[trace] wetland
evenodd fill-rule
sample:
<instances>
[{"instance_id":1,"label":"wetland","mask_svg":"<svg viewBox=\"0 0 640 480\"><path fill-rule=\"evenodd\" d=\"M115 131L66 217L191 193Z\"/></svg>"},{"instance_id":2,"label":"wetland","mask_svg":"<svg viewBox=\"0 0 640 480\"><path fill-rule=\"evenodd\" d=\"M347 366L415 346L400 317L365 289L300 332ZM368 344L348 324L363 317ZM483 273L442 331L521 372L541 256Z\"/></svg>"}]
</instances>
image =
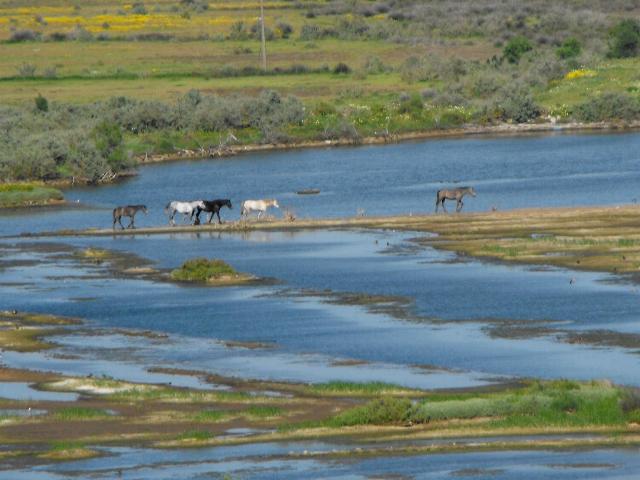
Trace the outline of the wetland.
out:
<instances>
[{"instance_id":1,"label":"wetland","mask_svg":"<svg viewBox=\"0 0 640 480\"><path fill-rule=\"evenodd\" d=\"M521 471L523 478L602 478L632 474L640 440L638 289L640 258L639 208L634 205L639 134L621 135L558 135L430 141L388 146L252 154L240 157L145 166L139 176L110 186L64 189L70 206L0 213L0 306L0 364L0 478L67 478L75 476L139 478L203 477L298 478L350 475L363 479L379 476L506 478ZM236 205L257 191L296 212L296 220L237 221L238 211L224 211L222 226L168 227L161 207L172 197L181 198L187 190L195 196L230 196ZM171 281L170 273L197 257L217 258L261 281L219 287ZM479 197L466 200L462 215L433 215L435 192L442 184L474 184ZM137 231L110 232L110 208L124 198L151 207ZM297 196L300 187L318 187L319 195ZM455 164L465 156L474 155L463 170Z\"/></svg>"}]
</instances>

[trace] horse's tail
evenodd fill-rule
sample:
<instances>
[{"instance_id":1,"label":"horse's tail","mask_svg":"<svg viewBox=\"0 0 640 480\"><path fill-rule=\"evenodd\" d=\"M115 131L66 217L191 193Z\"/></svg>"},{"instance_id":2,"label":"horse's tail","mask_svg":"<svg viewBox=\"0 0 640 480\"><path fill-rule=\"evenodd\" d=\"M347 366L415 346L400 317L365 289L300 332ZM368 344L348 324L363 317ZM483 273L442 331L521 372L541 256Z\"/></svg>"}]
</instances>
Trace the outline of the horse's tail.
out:
<instances>
[{"instance_id":1,"label":"horse's tail","mask_svg":"<svg viewBox=\"0 0 640 480\"><path fill-rule=\"evenodd\" d=\"M164 209L165 214L168 214L171 203L170 201L169 203L167 203Z\"/></svg>"},{"instance_id":2,"label":"horse's tail","mask_svg":"<svg viewBox=\"0 0 640 480\"><path fill-rule=\"evenodd\" d=\"M117 206L115 209L114 207L112 214L114 219L116 218L118 209L119 209Z\"/></svg>"}]
</instances>

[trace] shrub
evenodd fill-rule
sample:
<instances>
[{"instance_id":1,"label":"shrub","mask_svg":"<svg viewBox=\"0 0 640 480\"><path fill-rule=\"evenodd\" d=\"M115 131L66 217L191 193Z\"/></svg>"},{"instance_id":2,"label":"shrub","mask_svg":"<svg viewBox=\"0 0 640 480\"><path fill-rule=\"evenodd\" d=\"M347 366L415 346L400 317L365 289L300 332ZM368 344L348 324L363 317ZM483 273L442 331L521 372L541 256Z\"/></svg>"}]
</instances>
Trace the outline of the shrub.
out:
<instances>
[{"instance_id":1,"label":"shrub","mask_svg":"<svg viewBox=\"0 0 640 480\"><path fill-rule=\"evenodd\" d=\"M371 56L366 59L364 66L365 73L372 74L376 74L383 73L387 72L391 70L391 68L385 65L379 57L375 56Z\"/></svg>"},{"instance_id":2,"label":"shrub","mask_svg":"<svg viewBox=\"0 0 640 480\"><path fill-rule=\"evenodd\" d=\"M556 51L557 56L562 59L574 58L578 56L581 52L581 46L578 40L574 37L570 37L565 40L560 47L557 48Z\"/></svg>"},{"instance_id":3,"label":"shrub","mask_svg":"<svg viewBox=\"0 0 640 480\"><path fill-rule=\"evenodd\" d=\"M505 46L503 50L503 58L507 60L510 63L515 64L519 62L523 54L527 52L532 50L533 48L529 40L525 37L521 36L518 36L511 39Z\"/></svg>"},{"instance_id":4,"label":"shrub","mask_svg":"<svg viewBox=\"0 0 640 480\"><path fill-rule=\"evenodd\" d=\"M67 40L85 41L89 41L93 40L93 34L81 26L76 26L72 31L67 34Z\"/></svg>"},{"instance_id":5,"label":"shrub","mask_svg":"<svg viewBox=\"0 0 640 480\"><path fill-rule=\"evenodd\" d=\"M18 74L20 77L27 78L31 78L35 77L36 72L37 68L35 65L27 63L23 63L16 69L18 70Z\"/></svg>"},{"instance_id":6,"label":"shrub","mask_svg":"<svg viewBox=\"0 0 640 480\"><path fill-rule=\"evenodd\" d=\"M124 140L121 128L118 124L113 121L104 120L95 127L92 134L96 147L101 154L107 161L110 167L115 171L119 171L130 166L124 147Z\"/></svg>"},{"instance_id":7,"label":"shrub","mask_svg":"<svg viewBox=\"0 0 640 480\"><path fill-rule=\"evenodd\" d=\"M377 425L405 422L408 419L412 405L411 400L391 397L384 397L380 399L373 400L362 406L351 409L341 413L329 421L330 425L335 427L372 424Z\"/></svg>"},{"instance_id":8,"label":"shrub","mask_svg":"<svg viewBox=\"0 0 640 480\"><path fill-rule=\"evenodd\" d=\"M249 38L249 35L247 31L245 23L243 21L239 21L232 24L230 28L230 32L228 38L231 40L245 40Z\"/></svg>"},{"instance_id":9,"label":"shrub","mask_svg":"<svg viewBox=\"0 0 640 480\"><path fill-rule=\"evenodd\" d=\"M640 118L640 101L637 97L622 93L607 93L591 99L577 106L574 114L577 119L582 121L591 122L614 120L624 120L628 121Z\"/></svg>"},{"instance_id":10,"label":"shrub","mask_svg":"<svg viewBox=\"0 0 640 480\"><path fill-rule=\"evenodd\" d=\"M35 41L40 39L40 33L29 29L24 29L20 30L17 30L10 35L9 42L16 42Z\"/></svg>"},{"instance_id":11,"label":"shrub","mask_svg":"<svg viewBox=\"0 0 640 480\"><path fill-rule=\"evenodd\" d=\"M640 390L633 388L628 388L623 391L623 394L620 400L620 407L624 413L640 412Z\"/></svg>"},{"instance_id":12,"label":"shrub","mask_svg":"<svg viewBox=\"0 0 640 480\"><path fill-rule=\"evenodd\" d=\"M469 87L473 96L475 97L486 98L490 97L502 88L506 82L506 79L500 74L492 69L482 71L471 78Z\"/></svg>"},{"instance_id":13,"label":"shrub","mask_svg":"<svg viewBox=\"0 0 640 480\"><path fill-rule=\"evenodd\" d=\"M340 62L334 67L333 72L335 74L347 74L351 72L351 68L346 64L342 62Z\"/></svg>"},{"instance_id":14,"label":"shrub","mask_svg":"<svg viewBox=\"0 0 640 480\"><path fill-rule=\"evenodd\" d=\"M314 40L322 38L321 30L319 26L314 24L304 24L301 29L300 34L300 40Z\"/></svg>"},{"instance_id":15,"label":"shrub","mask_svg":"<svg viewBox=\"0 0 640 480\"><path fill-rule=\"evenodd\" d=\"M360 142L361 138L359 132L353 124L346 119L340 118L337 122L327 125L320 137L324 140L331 140L346 139L351 140L354 144Z\"/></svg>"},{"instance_id":16,"label":"shrub","mask_svg":"<svg viewBox=\"0 0 640 480\"><path fill-rule=\"evenodd\" d=\"M131 12L138 15L145 15L148 13L147 10L142 2L135 2L132 7Z\"/></svg>"},{"instance_id":17,"label":"shrub","mask_svg":"<svg viewBox=\"0 0 640 480\"><path fill-rule=\"evenodd\" d=\"M251 37L255 39L261 39L261 24L259 20L252 25L250 29ZM268 27L266 25L264 29L265 33L265 39L270 41L274 39L275 35L273 31Z\"/></svg>"},{"instance_id":18,"label":"shrub","mask_svg":"<svg viewBox=\"0 0 640 480\"><path fill-rule=\"evenodd\" d=\"M38 95L35 99L35 105L37 110L43 112L47 112L49 109L49 107L47 99L40 94L38 94Z\"/></svg>"},{"instance_id":19,"label":"shrub","mask_svg":"<svg viewBox=\"0 0 640 480\"><path fill-rule=\"evenodd\" d=\"M404 114L418 114L423 110L424 106L422 98L419 93L414 93L413 95L401 97L400 103L398 108L398 112Z\"/></svg>"},{"instance_id":20,"label":"shrub","mask_svg":"<svg viewBox=\"0 0 640 480\"><path fill-rule=\"evenodd\" d=\"M624 58L637 56L640 52L640 23L633 19L624 19L610 30L609 45L609 49L608 56L614 58Z\"/></svg>"},{"instance_id":21,"label":"shrub","mask_svg":"<svg viewBox=\"0 0 640 480\"><path fill-rule=\"evenodd\" d=\"M289 38L289 36L293 33L293 29L291 25L287 23L283 22L278 22L276 25L276 32L280 38Z\"/></svg>"},{"instance_id":22,"label":"shrub","mask_svg":"<svg viewBox=\"0 0 640 480\"><path fill-rule=\"evenodd\" d=\"M57 78L57 69L54 65L53 67L49 67L44 70L43 75L46 78L51 78L49 79Z\"/></svg>"},{"instance_id":23,"label":"shrub","mask_svg":"<svg viewBox=\"0 0 640 480\"><path fill-rule=\"evenodd\" d=\"M51 41L63 41L67 40L67 34L63 32L53 32L49 35L48 39Z\"/></svg>"},{"instance_id":24,"label":"shrub","mask_svg":"<svg viewBox=\"0 0 640 480\"><path fill-rule=\"evenodd\" d=\"M505 89L500 92L495 100L495 110L501 120L512 120L518 123L525 123L539 116L541 111L531 95L525 88L520 88L516 87Z\"/></svg>"}]
</instances>

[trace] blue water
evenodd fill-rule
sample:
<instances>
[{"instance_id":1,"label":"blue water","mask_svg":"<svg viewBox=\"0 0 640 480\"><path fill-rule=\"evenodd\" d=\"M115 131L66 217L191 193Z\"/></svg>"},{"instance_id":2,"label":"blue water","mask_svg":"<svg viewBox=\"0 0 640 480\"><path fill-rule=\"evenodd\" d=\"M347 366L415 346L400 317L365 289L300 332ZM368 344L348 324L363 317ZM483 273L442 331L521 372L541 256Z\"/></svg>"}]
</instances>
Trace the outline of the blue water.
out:
<instances>
[{"instance_id":1,"label":"blue water","mask_svg":"<svg viewBox=\"0 0 640 480\"><path fill-rule=\"evenodd\" d=\"M219 478L227 474L234 478L271 479L346 479L361 480L375 478L449 479L453 478L492 479L551 479L555 480L610 479L636 479L640 461L637 448L587 451L521 451L483 452L381 457L348 457L340 459L305 458L304 452L326 452L335 449L342 450L344 446L314 442L250 445L231 447L161 451L145 449L110 448L109 457L40 466L29 470L0 472L0 479L57 480L82 477L101 479L118 478L132 480L152 478L156 480L180 478L188 479Z\"/></svg>"},{"instance_id":2,"label":"blue water","mask_svg":"<svg viewBox=\"0 0 640 480\"><path fill-rule=\"evenodd\" d=\"M485 211L495 207L501 210L522 207L563 206L627 203L640 196L640 134L556 135L498 138L483 137L426 141L393 145L264 152L238 156L234 158L170 163L143 167L138 177L115 185L70 189L65 192L66 199L92 208L77 208L53 214L47 211L29 214L0 214L0 228L6 233L47 230L63 228L111 227L111 210L115 205L144 203L150 208L150 214L138 218L139 225L158 225L168 222L162 210L169 201L203 198L230 198L236 207L231 211L223 210L223 218L236 219L239 215L239 205L244 199L277 198L282 206L292 209L299 217L353 216L358 208L370 215L434 211L435 191L444 187L469 184L476 188L478 196L464 201L466 211ZM320 188L320 195L300 196L293 192L306 188Z\"/></svg>"},{"instance_id":3,"label":"blue water","mask_svg":"<svg viewBox=\"0 0 640 480\"><path fill-rule=\"evenodd\" d=\"M205 254L224 258L240 270L277 278L280 283L270 286L216 289L117 278L87 279L74 263L49 258L50 264L9 269L0 275L0 281L31 281L42 294L22 295L23 286L7 286L0 291L0 302L10 308L48 312L85 318L94 325L154 330L192 338L266 342L278 345L276 351L249 352L242 357L207 347L171 348L160 357L164 362L230 374L301 381L325 381L333 379L381 380L423 387L448 385L399 370L422 364L476 373L462 379L454 373L448 386L474 385L479 378L499 375L556 378L607 378L624 384L638 384L637 370L640 358L631 350L573 345L557 342L554 336L529 339L493 339L481 330L492 319L518 320L524 324L531 320L554 320L563 329L608 329L638 333L638 295L629 284L602 282L610 276L557 269L544 270L479 262L447 263L454 255L427 249L409 249L405 239L410 233L376 232L314 231L291 234L278 233L256 234L247 238L237 235L167 235L131 238L67 239L75 247L102 247L137 253L156 261L159 267L174 268L189 257ZM342 292L362 292L385 295L399 295L416 302L408 310L418 318L370 313L365 307L327 304L321 298L276 295L285 289ZM377 364L377 368L341 369L318 367L333 358L363 360ZM386 243L400 247L401 255L386 252ZM69 301L77 296L95 298L85 302Z\"/></svg>"},{"instance_id":4,"label":"blue water","mask_svg":"<svg viewBox=\"0 0 640 480\"><path fill-rule=\"evenodd\" d=\"M457 260L455 255L417 247L408 241L411 232L324 231L320 232L224 234L210 233L108 238L43 238L79 248L98 247L134 253L151 260L158 268L169 269L194 256L221 257L242 271L276 279L279 283L239 288L190 287L110 275L101 268L82 265L63 255L30 251L27 240L0 241L0 260L35 259L41 263L0 268L0 308L54 313L85 318L87 327L146 329L169 333L167 340L127 337L103 330L92 336L70 334L56 339L61 346L44 353L3 352L3 364L78 375L106 375L137 381L166 382L203 388L197 378L148 373L149 366L181 367L233 376L315 382L337 379L360 381L379 380L426 388L473 386L514 377L604 379L639 386L640 356L631 349L565 344L552 335L526 339L494 339L486 333L493 320L550 320L552 327L574 330L606 329L640 334L640 296L634 285L608 275ZM608 135L562 135L429 141L386 146L262 153L228 159L172 163L141 168L139 176L116 185L66 190L71 207L0 213L0 232L5 235L46 230L110 226L111 208L122 203L146 203L151 213L138 218L139 226L167 223L161 208L171 199L230 197L236 208L222 213L224 219L236 219L242 199L274 197L299 216L351 216L360 208L370 215L433 211L435 191L445 185L474 185L479 196L466 200L465 211L527 207L630 203L638 195L640 134ZM127 478L218 478L226 473L239 478L373 478L377 476L419 478L564 479L637 478L638 450L491 452L327 460L287 456L289 452L340 450L340 445L300 442L181 451L111 448L106 458L40 466L26 470L0 471L0 479ZM399 295L409 300L407 316L373 312L362 306L328 304L323 296L298 296L301 290ZM272 342L274 349L227 348L224 340ZM305 188L321 188L320 196L298 196L293 192ZM368 361L363 365L336 366L335 360ZM75 353L78 358L54 357L51 353Z\"/></svg>"}]
</instances>

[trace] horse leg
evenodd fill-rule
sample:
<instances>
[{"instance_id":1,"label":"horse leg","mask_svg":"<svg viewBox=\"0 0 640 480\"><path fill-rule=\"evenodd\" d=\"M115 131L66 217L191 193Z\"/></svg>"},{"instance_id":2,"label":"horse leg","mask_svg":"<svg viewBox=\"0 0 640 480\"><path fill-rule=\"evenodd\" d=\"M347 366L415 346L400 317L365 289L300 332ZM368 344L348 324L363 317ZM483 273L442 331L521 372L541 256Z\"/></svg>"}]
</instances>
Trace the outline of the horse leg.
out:
<instances>
[{"instance_id":1,"label":"horse leg","mask_svg":"<svg viewBox=\"0 0 640 480\"><path fill-rule=\"evenodd\" d=\"M463 204L462 200L461 199L457 201L456 212L459 213L461 211Z\"/></svg>"},{"instance_id":2,"label":"horse leg","mask_svg":"<svg viewBox=\"0 0 640 480\"><path fill-rule=\"evenodd\" d=\"M445 213L448 213L447 208L446 210L445 203L446 198L447 197L443 198L441 203L442 205L442 207Z\"/></svg>"},{"instance_id":3,"label":"horse leg","mask_svg":"<svg viewBox=\"0 0 640 480\"><path fill-rule=\"evenodd\" d=\"M216 214L218 218L218 224L222 224L219 212L219 209L216 213ZM213 218L213 213L212 216Z\"/></svg>"},{"instance_id":4,"label":"horse leg","mask_svg":"<svg viewBox=\"0 0 640 480\"><path fill-rule=\"evenodd\" d=\"M121 220L121 216L118 216L118 221L120 225L122 230L126 229L125 228L122 223Z\"/></svg>"},{"instance_id":5,"label":"horse leg","mask_svg":"<svg viewBox=\"0 0 640 480\"><path fill-rule=\"evenodd\" d=\"M114 214L113 221L112 229L115 230L116 222L117 222L117 218Z\"/></svg>"},{"instance_id":6,"label":"horse leg","mask_svg":"<svg viewBox=\"0 0 640 480\"><path fill-rule=\"evenodd\" d=\"M263 212L262 210L258 210L258 213L257 218L260 219Z\"/></svg>"},{"instance_id":7,"label":"horse leg","mask_svg":"<svg viewBox=\"0 0 640 480\"><path fill-rule=\"evenodd\" d=\"M169 223L171 226L175 226L174 216L176 211L174 209L170 215L169 219Z\"/></svg>"},{"instance_id":8,"label":"horse leg","mask_svg":"<svg viewBox=\"0 0 640 480\"><path fill-rule=\"evenodd\" d=\"M130 220L130 222L127 228L131 228L133 229L135 228L134 223L134 215L131 215Z\"/></svg>"}]
</instances>

